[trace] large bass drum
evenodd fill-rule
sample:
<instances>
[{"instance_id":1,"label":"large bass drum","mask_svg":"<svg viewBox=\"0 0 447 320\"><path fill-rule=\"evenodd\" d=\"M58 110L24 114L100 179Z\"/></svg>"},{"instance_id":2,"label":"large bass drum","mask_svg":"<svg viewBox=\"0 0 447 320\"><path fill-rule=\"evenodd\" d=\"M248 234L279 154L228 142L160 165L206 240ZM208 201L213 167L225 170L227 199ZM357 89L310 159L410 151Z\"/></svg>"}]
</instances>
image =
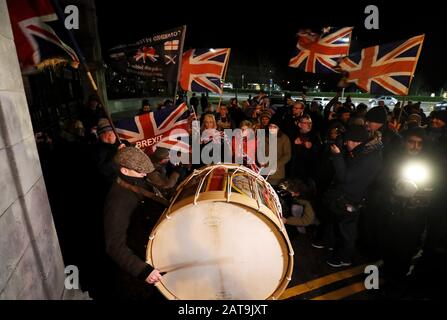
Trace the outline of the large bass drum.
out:
<instances>
[{"instance_id":1,"label":"large bass drum","mask_svg":"<svg viewBox=\"0 0 447 320\"><path fill-rule=\"evenodd\" d=\"M147 262L165 274L157 285L162 294L169 299L200 300L231 299L244 300L277 299L286 288L291 278L293 267L293 250L281 219L281 207L276 193L263 177L242 165L230 164L217 164L193 172L179 187L170 207L163 214L150 235L147 250Z\"/></svg>"}]
</instances>

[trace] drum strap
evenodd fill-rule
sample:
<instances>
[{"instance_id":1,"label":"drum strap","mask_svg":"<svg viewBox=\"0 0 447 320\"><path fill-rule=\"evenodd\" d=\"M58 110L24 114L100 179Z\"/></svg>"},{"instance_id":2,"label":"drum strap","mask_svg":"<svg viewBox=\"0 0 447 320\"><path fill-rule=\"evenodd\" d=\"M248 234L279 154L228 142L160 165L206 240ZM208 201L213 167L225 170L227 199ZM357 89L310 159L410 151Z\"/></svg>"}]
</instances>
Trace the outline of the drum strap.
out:
<instances>
[{"instance_id":1,"label":"drum strap","mask_svg":"<svg viewBox=\"0 0 447 320\"><path fill-rule=\"evenodd\" d=\"M149 191L141 187L127 183L119 177L117 179L117 183L121 186L138 194L140 194L161 204L166 207L169 207L170 204L169 201L163 198L158 196L152 192Z\"/></svg>"}]
</instances>

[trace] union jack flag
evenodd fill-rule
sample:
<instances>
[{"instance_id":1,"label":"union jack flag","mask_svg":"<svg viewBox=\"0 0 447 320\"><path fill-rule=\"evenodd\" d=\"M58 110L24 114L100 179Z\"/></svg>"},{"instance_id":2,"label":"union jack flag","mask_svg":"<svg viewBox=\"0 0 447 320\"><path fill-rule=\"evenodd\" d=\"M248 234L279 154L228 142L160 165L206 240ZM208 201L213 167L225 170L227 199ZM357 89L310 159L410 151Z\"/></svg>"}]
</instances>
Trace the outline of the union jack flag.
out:
<instances>
[{"instance_id":1,"label":"union jack flag","mask_svg":"<svg viewBox=\"0 0 447 320\"><path fill-rule=\"evenodd\" d=\"M188 121L189 111L185 102L176 107L173 106L138 116L131 119L126 119L118 121L115 125L119 136L140 148L149 154L155 152L155 147L162 147L184 152L190 152L189 144L183 142L177 139L180 137L185 137L189 136L186 131L189 125Z\"/></svg>"},{"instance_id":2,"label":"union jack flag","mask_svg":"<svg viewBox=\"0 0 447 320\"><path fill-rule=\"evenodd\" d=\"M193 49L188 51L183 54L182 63L180 82L182 89L186 91L222 93L221 81L229 56L230 50L228 47L223 49Z\"/></svg>"},{"instance_id":3,"label":"union jack flag","mask_svg":"<svg viewBox=\"0 0 447 320\"><path fill-rule=\"evenodd\" d=\"M375 94L384 94L407 95L413 74L414 74L424 39L424 35L418 35L407 40L365 48L360 52L341 59L337 68L345 72L347 77L344 81L354 83L363 91Z\"/></svg>"},{"instance_id":4,"label":"union jack flag","mask_svg":"<svg viewBox=\"0 0 447 320\"><path fill-rule=\"evenodd\" d=\"M152 62L156 62L159 55L156 54L156 50L152 47L148 47L144 46L142 48L138 49L138 50L134 57L136 61L140 61L138 60L143 59L143 63L146 63L146 58L149 58Z\"/></svg>"},{"instance_id":5,"label":"union jack flag","mask_svg":"<svg viewBox=\"0 0 447 320\"><path fill-rule=\"evenodd\" d=\"M20 64L24 72L33 70L35 66L40 64L48 59L58 58L71 61L73 66L79 65L79 59L74 50L63 41L59 37L64 34L65 30L62 22L58 21L58 18L49 0L7 0L11 21L14 39Z\"/></svg>"},{"instance_id":6,"label":"union jack flag","mask_svg":"<svg viewBox=\"0 0 447 320\"><path fill-rule=\"evenodd\" d=\"M298 68L306 72L317 73L337 72L333 69L337 64L337 60L341 57L348 55L350 46L350 41L353 27L346 27L330 32L332 28L324 28L322 36L309 30L301 30L298 34L297 51L297 55L289 61L289 67Z\"/></svg>"}]
</instances>

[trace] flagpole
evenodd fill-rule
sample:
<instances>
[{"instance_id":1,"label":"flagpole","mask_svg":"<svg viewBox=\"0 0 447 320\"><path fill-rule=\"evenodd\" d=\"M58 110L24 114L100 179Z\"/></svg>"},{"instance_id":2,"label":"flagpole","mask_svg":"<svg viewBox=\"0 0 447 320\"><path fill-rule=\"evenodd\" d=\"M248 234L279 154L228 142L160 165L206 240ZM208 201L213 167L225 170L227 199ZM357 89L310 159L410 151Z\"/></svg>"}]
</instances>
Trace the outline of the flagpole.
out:
<instances>
[{"instance_id":1,"label":"flagpole","mask_svg":"<svg viewBox=\"0 0 447 320\"><path fill-rule=\"evenodd\" d=\"M176 101L176 97L178 89L179 82L180 78L182 61L183 51L184 43L186 32L186 25L183 25L183 29L182 36L179 53L179 58L178 67L177 78L175 87L173 103L175 107Z\"/></svg>"},{"instance_id":2,"label":"flagpole","mask_svg":"<svg viewBox=\"0 0 447 320\"><path fill-rule=\"evenodd\" d=\"M416 63L415 63L412 71L411 74L408 87L407 95L408 97L413 80L415 72L422 48L424 39L425 39L425 34L422 35L422 40L420 46L419 46L416 58ZM398 123L400 123L401 116L403 111L404 105L403 106L402 104L398 119ZM405 103L405 97L403 100L403 104Z\"/></svg>"},{"instance_id":3,"label":"flagpole","mask_svg":"<svg viewBox=\"0 0 447 320\"><path fill-rule=\"evenodd\" d=\"M231 48L229 48L228 54L225 62L225 66L224 73L222 81L225 82L226 77L228 69L228 63L231 51ZM223 93L223 84L221 88L221 93L219 99L218 108L219 108L222 101Z\"/></svg>"},{"instance_id":4,"label":"flagpole","mask_svg":"<svg viewBox=\"0 0 447 320\"><path fill-rule=\"evenodd\" d=\"M107 107L102 100L100 94L99 96L98 88L94 79L88 66L85 58L73 34L69 29L65 28L70 39L73 45L77 55L85 71L90 84L99 102L103 107L107 118L117 139L120 144L122 143L120 138L116 131L116 129L114 125L110 114ZM63 18L64 16L58 0L52 0L55 7L56 13L59 19L63 24Z\"/></svg>"}]
</instances>

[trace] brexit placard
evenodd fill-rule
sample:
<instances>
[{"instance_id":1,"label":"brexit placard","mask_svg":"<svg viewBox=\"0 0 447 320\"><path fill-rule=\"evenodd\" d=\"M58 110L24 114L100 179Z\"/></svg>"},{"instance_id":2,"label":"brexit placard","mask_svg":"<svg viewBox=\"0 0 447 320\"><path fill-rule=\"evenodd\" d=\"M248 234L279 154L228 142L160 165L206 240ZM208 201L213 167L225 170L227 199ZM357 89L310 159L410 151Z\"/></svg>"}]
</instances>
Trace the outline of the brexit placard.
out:
<instances>
[{"instance_id":1,"label":"brexit placard","mask_svg":"<svg viewBox=\"0 0 447 320\"><path fill-rule=\"evenodd\" d=\"M163 79L169 81L177 81L180 60L184 39L186 27L182 26L177 28L155 34L146 38L140 40L132 44L120 45L109 50L109 57L112 68L124 74L132 74L150 78L154 78Z\"/></svg>"}]
</instances>

